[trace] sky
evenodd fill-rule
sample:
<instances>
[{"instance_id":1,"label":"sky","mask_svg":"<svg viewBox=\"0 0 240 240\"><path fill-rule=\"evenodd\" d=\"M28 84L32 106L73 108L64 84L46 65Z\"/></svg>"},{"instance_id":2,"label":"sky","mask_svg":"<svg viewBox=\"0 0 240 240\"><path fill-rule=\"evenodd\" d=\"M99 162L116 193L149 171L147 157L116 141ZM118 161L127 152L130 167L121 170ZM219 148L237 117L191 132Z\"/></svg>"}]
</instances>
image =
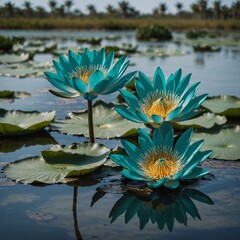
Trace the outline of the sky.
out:
<instances>
[{"instance_id":1,"label":"sky","mask_svg":"<svg viewBox=\"0 0 240 240\"><path fill-rule=\"evenodd\" d=\"M176 8L175 6L177 2L181 2L184 6L184 10L189 10L192 3L197 1L195 0L183 0L185 1L177 0L124 0L129 2L131 6L133 6L142 13L152 13L152 10L156 7L161 3L167 3L168 13L174 13L176 12ZM117 7L118 3L121 0L73 0L74 4L73 9L77 8L86 13L87 12L86 7L86 6L90 4L94 4L96 7L97 11L105 11L106 6L109 4L113 5L113 6ZM47 9L49 9L48 4L48 0L29 0L32 4L33 7L38 6L42 6L46 8ZM6 2L10 1L13 3L17 6L22 6L22 5L25 0L0 0L0 5L2 5ZM222 0L222 4L226 4L224 5L230 6L234 0ZM58 4L59 5L60 5L66 1L64 0L56 0ZM209 4L209 7L215 1L213 0L208 0Z\"/></svg>"}]
</instances>

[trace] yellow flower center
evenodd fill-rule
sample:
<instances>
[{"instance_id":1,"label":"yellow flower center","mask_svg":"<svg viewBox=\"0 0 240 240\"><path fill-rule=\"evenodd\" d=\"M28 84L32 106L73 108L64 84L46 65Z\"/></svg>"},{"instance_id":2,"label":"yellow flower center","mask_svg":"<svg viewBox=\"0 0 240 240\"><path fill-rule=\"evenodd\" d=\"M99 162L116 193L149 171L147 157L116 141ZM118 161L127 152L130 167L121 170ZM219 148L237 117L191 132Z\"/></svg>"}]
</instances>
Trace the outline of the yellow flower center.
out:
<instances>
[{"instance_id":1,"label":"yellow flower center","mask_svg":"<svg viewBox=\"0 0 240 240\"><path fill-rule=\"evenodd\" d=\"M84 66L76 67L74 71L69 74L69 77L73 78L73 77L81 79L85 84L88 84L88 80L91 74L98 70L102 71L105 77L107 74L108 70L105 66L98 64L99 65L94 65Z\"/></svg>"},{"instance_id":2,"label":"yellow flower center","mask_svg":"<svg viewBox=\"0 0 240 240\"><path fill-rule=\"evenodd\" d=\"M108 126L104 124L101 124L97 126L101 129L105 129L109 127Z\"/></svg>"},{"instance_id":3,"label":"yellow flower center","mask_svg":"<svg viewBox=\"0 0 240 240\"><path fill-rule=\"evenodd\" d=\"M179 102L179 97L171 93L166 93L168 94L162 93L156 93L152 95L149 94L143 101L143 102L140 107L142 112L150 118L151 118L151 115L156 115L160 116L165 120L169 113L175 109L178 106Z\"/></svg>"},{"instance_id":4,"label":"yellow flower center","mask_svg":"<svg viewBox=\"0 0 240 240\"><path fill-rule=\"evenodd\" d=\"M89 76L94 72L92 71L88 71L86 72L81 73L83 74L79 74L78 79L79 77L82 81L83 80L84 83L87 84L88 84L88 80Z\"/></svg>"},{"instance_id":5,"label":"yellow flower center","mask_svg":"<svg viewBox=\"0 0 240 240\"><path fill-rule=\"evenodd\" d=\"M166 178L170 178L174 175L181 170L182 166L176 154L170 153L165 150L159 151L153 150L152 153L146 154L143 157L139 162L140 169L144 176L156 180Z\"/></svg>"}]
</instances>

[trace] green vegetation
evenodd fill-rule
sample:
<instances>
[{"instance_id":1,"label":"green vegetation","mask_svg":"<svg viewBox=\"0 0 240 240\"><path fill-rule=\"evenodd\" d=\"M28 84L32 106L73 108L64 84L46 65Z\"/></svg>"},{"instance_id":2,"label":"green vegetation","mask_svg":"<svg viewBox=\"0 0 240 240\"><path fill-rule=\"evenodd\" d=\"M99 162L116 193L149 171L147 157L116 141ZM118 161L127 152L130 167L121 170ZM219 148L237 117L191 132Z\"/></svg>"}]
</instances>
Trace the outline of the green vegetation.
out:
<instances>
[{"instance_id":1,"label":"green vegetation","mask_svg":"<svg viewBox=\"0 0 240 240\"><path fill-rule=\"evenodd\" d=\"M167 28L163 26L157 25L149 25L151 26L146 26L140 27L137 29L136 38L140 40L148 40L152 39L161 41L168 40L172 39L172 35L170 30Z\"/></svg>"},{"instance_id":2,"label":"green vegetation","mask_svg":"<svg viewBox=\"0 0 240 240\"><path fill-rule=\"evenodd\" d=\"M137 19L121 19L107 18L103 19L95 18L87 18L80 19L74 18L75 19L61 18L53 19L49 18L39 19L35 18L31 19L20 18L12 18L10 22L9 19L0 19L0 28L3 29L73 29L77 30L86 29L94 29L117 30L132 30L142 26L156 25L163 25L174 30L202 29L234 30L240 30L240 21L231 19L227 20L218 20L210 19L208 20L180 19L177 22L176 19L172 18L157 19L149 17L144 17Z\"/></svg>"},{"instance_id":3,"label":"green vegetation","mask_svg":"<svg viewBox=\"0 0 240 240\"><path fill-rule=\"evenodd\" d=\"M74 2L71 0L67 0L61 5L55 0L48 0L49 11L40 6L33 7L31 1L25 1L21 7L17 7L10 1L0 5L0 28L5 29L91 29L121 30L136 29L140 27L154 25L161 25L174 30L205 29L236 30L240 30L240 0L236 0L231 6L222 5L221 1L215 1L211 4L206 0L198 0L190 6L192 10L186 11L183 3L177 2L175 7L178 12L174 15L169 12L167 4L163 2L153 9L152 13L144 14L138 11L126 1L119 1L116 7L110 4L106 6L105 11L101 12L97 10L95 5L91 4L87 5L87 13L83 13L81 9L74 8Z\"/></svg>"},{"instance_id":4,"label":"green vegetation","mask_svg":"<svg viewBox=\"0 0 240 240\"><path fill-rule=\"evenodd\" d=\"M23 43L25 39L22 37L16 37L10 38L2 36L0 36L0 51L5 51L3 52L10 51L11 51L13 47L13 45L17 44L18 43Z\"/></svg>"}]
</instances>

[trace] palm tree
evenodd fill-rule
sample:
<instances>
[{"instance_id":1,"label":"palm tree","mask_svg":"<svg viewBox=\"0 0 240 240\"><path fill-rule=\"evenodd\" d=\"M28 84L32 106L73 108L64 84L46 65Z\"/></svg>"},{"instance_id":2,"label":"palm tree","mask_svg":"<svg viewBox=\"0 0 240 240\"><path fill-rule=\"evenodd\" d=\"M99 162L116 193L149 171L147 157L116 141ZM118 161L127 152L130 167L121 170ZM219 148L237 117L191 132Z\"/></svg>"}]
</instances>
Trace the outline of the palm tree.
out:
<instances>
[{"instance_id":1,"label":"palm tree","mask_svg":"<svg viewBox=\"0 0 240 240\"><path fill-rule=\"evenodd\" d=\"M221 1L219 0L217 0L213 2L213 6L214 14L216 19L219 19L221 14Z\"/></svg>"},{"instance_id":2,"label":"palm tree","mask_svg":"<svg viewBox=\"0 0 240 240\"><path fill-rule=\"evenodd\" d=\"M198 3L199 11L203 20L204 19L206 18L206 14L207 8L208 0L199 0Z\"/></svg>"},{"instance_id":3,"label":"palm tree","mask_svg":"<svg viewBox=\"0 0 240 240\"><path fill-rule=\"evenodd\" d=\"M194 15L198 16L199 14L199 7L197 3L193 3L192 5L191 3L191 7L193 14Z\"/></svg>"},{"instance_id":4,"label":"palm tree","mask_svg":"<svg viewBox=\"0 0 240 240\"><path fill-rule=\"evenodd\" d=\"M54 0L49 0L48 4L51 10L51 13L55 13L53 12L55 11L57 6L57 2Z\"/></svg>"},{"instance_id":5,"label":"palm tree","mask_svg":"<svg viewBox=\"0 0 240 240\"><path fill-rule=\"evenodd\" d=\"M31 5L33 4L29 1L25 1L23 4L25 12L25 16L27 17L31 17L33 14L33 10Z\"/></svg>"},{"instance_id":6,"label":"palm tree","mask_svg":"<svg viewBox=\"0 0 240 240\"><path fill-rule=\"evenodd\" d=\"M181 15L182 10L183 8L183 4L181 2L177 2L176 5L175 5L179 16L180 15Z\"/></svg>"},{"instance_id":7,"label":"palm tree","mask_svg":"<svg viewBox=\"0 0 240 240\"><path fill-rule=\"evenodd\" d=\"M61 5L55 9L56 15L60 17L64 17L65 15L65 5L61 4L63 5Z\"/></svg>"},{"instance_id":8,"label":"palm tree","mask_svg":"<svg viewBox=\"0 0 240 240\"><path fill-rule=\"evenodd\" d=\"M221 14L223 19L225 19L229 18L230 13L230 9L225 5L223 5L221 9Z\"/></svg>"},{"instance_id":9,"label":"palm tree","mask_svg":"<svg viewBox=\"0 0 240 240\"><path fill-rule=\"evenodd\" d=\"M139 16L140 14L140 12L133 7L129 7L128 12L128 17L130 17L134 18Z\"/></svg>"},{"instance_id":10,"label":"palm tree","mask_svg":"<svg viewBox=\"0 0 240 240\"><path fill-rule=\"evenodd\" d=\"M114 5L108 4L106 7L107 14L109 15L113 15L116 13L116 9L112 6Z\"/></svg>"},{"instance_id":11,"label":"palm tree","mask_svg":"<svg viewBox=\"0 0 240 240\"><path fill-rule=\"evenodd\" d=\"M167 7L166 3L161 3L159 6L160 13L163 15L165 15L166 11L167 11Z\"/></svg>"},{"instance_id":12,"label":"palm tree","mask_svg":"<svg viewBox=\"0 0 240 240\"><path fill-rule=\"evenodd\" d=\"M118 3L120 12L122 14L126 17L128 16L129 4L127 1L122 1Z\"/></svg>"},{"instance_id":13,"label":"palm tree","mask_svg":"<svg viewBox=\"0 0 240 240\"><path fill-rule=\"evenodd\" d=\"M240 17L240 1L238 0L237 1L233 3L231 8L232 16L234 19L239 19Z\"/></svg>"},{"instance_id":14,"label":"palm tree","mask_svg":"<svg viewBox=\"0 0 240 240\"><path fill-rule=\"evenodd\" d=\"M36 9L36 13L37 17L42 18L46 17L47 15L47 14L46 10L42 7L41 6L37 6Z\"/></svg>"},{"instance_id":15,"label":"palm tree","mask_svg":"<svg viewBox=\"0 0 240 240\"><path fill-rule=\"evenodd\" d=\"M89 11L89 15L96 15L97 11L95 5L91 4L90 4L88 5L87 6L87 10Z\"/></svg>"},{"instance_id":16,"label":"palm tree","mask_svg":"<svg viewBox=\"0 0 240 240\"><path fill-rule=\"evenodd\" d=\"M71 0L66 0L64 4L67 9L68 14L70 14L70 10L73 5L73 1Z\"/></svg>"},{"instance_id":17,"label":"palm tree","mask_svg":"<svg viewBox=\"0 0 240 240\"><path fill-rule=\"evenodd\" d=\"M9 17L13 17L15 11L15 7L14 4L9 1L10 2L6 2L4 5L4 9L6 9L4 11L6 16Z\"/></svg>"},{"instance_id":18,"label":"palm tree","mask_svg":"<svg viewBox=\"0 0 240 240\"><path fill-rule=\"evenodd\" d=\"M159 14L159 8L157 7L153 9L152 12L153 15L158 16Z\"/></svg>"}]
</instances>

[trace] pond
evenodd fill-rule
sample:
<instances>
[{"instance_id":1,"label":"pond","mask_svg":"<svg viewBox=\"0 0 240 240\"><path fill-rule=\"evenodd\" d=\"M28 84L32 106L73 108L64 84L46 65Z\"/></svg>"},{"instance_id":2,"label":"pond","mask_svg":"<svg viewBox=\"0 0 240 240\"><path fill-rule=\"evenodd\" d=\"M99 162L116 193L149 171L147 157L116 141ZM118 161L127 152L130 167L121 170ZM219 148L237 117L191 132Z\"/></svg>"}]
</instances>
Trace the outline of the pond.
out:
<instances>
[{"instance_id":1,"label":"pond","mask_svg":"<svg viewBox=\"0 0 240 240\"><path fill-rule=\"evenodd\" d=\"M8 180L2 174L0 180L0 234L2 240L29 239L50 239L55 240L82 239L194 239L240 239L240 211L239 207L240 195L240 165L239 161L208 160L204 165L211 172L204 178L178 190L164 192L152 198L144 196L137 197L127 193L119 187L122 180L119 168L115 169L114 174L106 168L103 172L97 171L93 177L83 177L76 185L57 184L47 186L43 185L39 186L26 185ZM150 78L159 65L167 76L182 67L184 76L192 72L191 83L201 82L198 94L208 93L209 96L228 95L240 96L240 67L240 46L221 46L220 51L212 52L195 52L191 45L181 42L175 41L159 43L155 42L138 42L134 36L134 32L116 32L92 31L88 32L54 31L9 31L1 30L0 35L9 36L24 36L28 39L41 39L47 37L57 44L58 48L70 48L74 49L78 46L75 40L82 37L102 37L102 46L127 43L138 46L138 51L145 51L149 48L165 52L163 56L137 53L128 55L132 64L127 71L141 70ZM56 110L56 119L64 119L70 112L87 108L86 102L82 98L68 99L59 98L47 92L52 86L42 75L38 77L25 77L21 78L0 76L0 90L10 90L30 93L31 97L17 98L9 100L0 100L1 108L9 110L13 109L45 111ZM69 145L75 142L83 142L88 140L84 137L61 134L53 131L45 131L38 134L20 137L0 137L0 168L4 167L8 163L25 158L39 155L54 144ZM47 53L35 53L33 60L37 62L50 61L58 56ZM96 139L96 143L101 143L111 149L121 145L119 140ZM109 102L117 102L117 92L113 94L97 98ZM174 39L183 38L183 33L174 33ZM154 201L160 202L159 208L154 208ZM81 47L89 47L88 43L82 43ZM162 222L156 222L156 217L161 217ZM128 206L136 206L134 211ZM105 38L109 35L113 38Z\"/></svg>"}]
</instances>

